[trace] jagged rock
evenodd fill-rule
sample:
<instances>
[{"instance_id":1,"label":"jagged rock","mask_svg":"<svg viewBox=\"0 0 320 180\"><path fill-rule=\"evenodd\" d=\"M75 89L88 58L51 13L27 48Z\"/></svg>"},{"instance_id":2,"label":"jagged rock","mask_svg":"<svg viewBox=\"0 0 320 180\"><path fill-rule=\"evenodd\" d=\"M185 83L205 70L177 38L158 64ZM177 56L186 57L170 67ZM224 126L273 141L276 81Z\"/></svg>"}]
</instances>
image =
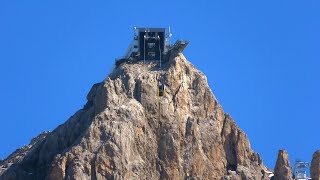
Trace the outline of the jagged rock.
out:
<instances>
[{"instance_id":1,"label":"jagged rock","mask_svg":"<svg viewBox=\"0 0 320 180\"><path fill-rule=\"evenodd\" d=\"M172 56L168 62L160 69L156 63L152 62L145 64L138 62L134 64L123 63L112 72L104 81L93 86L87 97L88 101L86 105L68 120L53 131L40 140L36 140L35 144L24 152L23 159L0 171L0 179L132 179L249 179L265 179L262 172L266 169L259 155L251 150L249 141L246 135L236 124L229 114L225 113L208 86L206 76L189 63L181 53ZM157 97L158 79L162 79L167 89L164 97ZM10 156L5 162L11 162ZM0 163L2 168L7 163Z\"/></svg>"},{"instance_id":2,"label":"jagged rock","mask_svg":"<svg viewBox=\"0 0 320 180\"><path fill-rule=\"evenodd\" d=\"M286 150L279 150L275 168L274 171L274 180L293 180L292 176L292 172L289 161L288 154Z\"/></svg>"},{"instance_id":3,"label":"jagged rock","mask_svg":"<svg viewBox=\"0 0 320 180\"><path fill-rule=\"evenodd\" d=\"M310 170L310 174L312 179L315 180L320 180L320 150L318 150L313 154L312 158Z\"/></svg>"},{"instance_id":4,"label":"jagged rock","mask_svg":"<svg viewBox=\"0 0 320 180\"><path fill-rule=\"evenodd\" d=\"M19 164L24 158L32 149L36 149L46 137L50 132L48 131L46 131L40 134L36 137L31 140L30 144L18 149L12 153L9 157L5 159L0 162L0 175L12 165Z\"/></svg>"}]
</instances>

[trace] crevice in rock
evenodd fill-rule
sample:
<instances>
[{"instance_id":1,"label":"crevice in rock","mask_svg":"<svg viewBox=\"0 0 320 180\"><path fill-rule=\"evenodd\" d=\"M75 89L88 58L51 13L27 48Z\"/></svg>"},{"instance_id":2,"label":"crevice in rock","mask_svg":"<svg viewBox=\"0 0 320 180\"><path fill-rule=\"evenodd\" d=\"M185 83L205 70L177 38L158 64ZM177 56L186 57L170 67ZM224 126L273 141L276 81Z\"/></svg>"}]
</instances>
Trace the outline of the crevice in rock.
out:
<instances>
[{"instance_id":1,"label":"crevice in rock","mask_svg":"<svg viewBox=\"0 0 320 180\"><path fill-rule=\"evenodd\" d=\"M141 88L142 82L140 80L136 80L135 84L134 93L134 97L137 101L141 103L141 96L142 92L141 94L142 86Z\"/></svg>"},{"instance_id":2,"label":"crevice in rock","mask_svg":"<svg viewBox=\"0 0 320 180\"><path fill-rule=\"evenodd\" d=\"M232 164L228 164L226 168L227 170L228 172L228 170L235 171L236 171L237 167L237 165Z\"/></svg>"},{"instance_id":3,"label":"crevice in rock","mask_svg":"<svg viewBox=\"0 0 320 180\"><path fill-rule=\"evenodd\" d=\"M91 180L97 180L96 171L96 165L95 165L97 158L97 154L95 153L94 157L91 161Z\"/></svg>"}]
</instances>

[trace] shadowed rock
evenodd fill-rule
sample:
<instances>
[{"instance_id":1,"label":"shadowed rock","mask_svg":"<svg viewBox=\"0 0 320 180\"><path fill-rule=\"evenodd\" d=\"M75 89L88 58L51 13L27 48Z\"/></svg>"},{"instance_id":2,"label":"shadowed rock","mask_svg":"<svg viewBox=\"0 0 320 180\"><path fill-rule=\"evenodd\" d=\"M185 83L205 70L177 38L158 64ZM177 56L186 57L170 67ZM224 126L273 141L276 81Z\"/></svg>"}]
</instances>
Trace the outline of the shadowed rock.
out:
<instances>
[{"instance_id":1,"label":"shadowed rock","mask_svg":"<svg viewBox=\"0 0 320 180\"><path fill-rule=\"evenodd\" d=\"M311 178L314 180L320 180L320 150L318 150L313 154L312 159L310 170Z\"/></svg>"}]
</instances>

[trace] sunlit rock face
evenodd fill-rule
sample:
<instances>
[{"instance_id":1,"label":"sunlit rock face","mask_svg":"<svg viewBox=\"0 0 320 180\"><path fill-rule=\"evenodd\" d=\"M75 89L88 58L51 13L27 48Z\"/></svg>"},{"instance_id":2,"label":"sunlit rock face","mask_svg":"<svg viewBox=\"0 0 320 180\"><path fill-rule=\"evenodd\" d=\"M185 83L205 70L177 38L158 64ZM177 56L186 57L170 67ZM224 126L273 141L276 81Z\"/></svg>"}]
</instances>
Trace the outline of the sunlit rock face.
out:
<instances>
[{"instance_id":1,"label":"sunlit rock face","mask_svg":"<svg viewBox=\"0 0 320 180\"><path fill-rule=\"evenodd\" d=\"M53 131L45 134L38 138L27 147L6 159L0 165L0 179L141 179L224 179L228 180L241 179L269 179L261 173L266 169L258 153L253 152L246 134L238 127L230 115L225 113L210 89L205 75L194 67L180 52L171 56L168 62L159 68L157 63L151 62L144 64L140 62L132 64L124 63L115 69L104 81L93 86L87 97L88 101L86 105L63 124L59 126ZM157 96L159 80L165 84L165 94L161 97Z\"/></svg>"},{"instance_id":2,"label":"sunlit rock face","mask_svg":"<svg viewBox=\"0 0 320 180\"><path fill-rule=\"evenodd\" d=\"M274 180L293 180L292 176L292 172L287 151L283 150L279 150L275 168L274 171Z\"/></svg>"}]
</instances>

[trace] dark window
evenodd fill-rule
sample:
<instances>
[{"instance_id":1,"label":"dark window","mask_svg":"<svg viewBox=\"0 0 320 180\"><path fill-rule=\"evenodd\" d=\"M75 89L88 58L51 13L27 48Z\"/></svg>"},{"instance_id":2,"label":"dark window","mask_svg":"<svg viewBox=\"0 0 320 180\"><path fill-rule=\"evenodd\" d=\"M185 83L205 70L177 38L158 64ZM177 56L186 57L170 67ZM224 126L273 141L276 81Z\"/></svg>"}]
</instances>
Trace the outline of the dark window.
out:
<instances>
[{"instance_id":1,"label":"dark window","mask_svg":"<svg viewBox=\"0 0 320 180\"><path fill-rule=\"evenodd\" d=\"M154 58L155 56L155 52L148 52L148 56L151 58Z\"/></svg>"},{"instance_id":2,"label":"dark window","mask_svg":"<svg viewBox=\"0 0 320 180\"><path fill-rule=\"evenodd\" d=\"M163 84L160 84L158 88L158 96L164 96L165 92L165 88Z\"/></svg>"},{"instance_id":3,"label":"dark window","mask_svg":"<svg viewBox=\"0 0 320 180\"><path fill-rule=\"evenodd\" d=\"M154 48L155 47L155 43L147 43L148 48Z\"/></svg>"}]
</instances>

